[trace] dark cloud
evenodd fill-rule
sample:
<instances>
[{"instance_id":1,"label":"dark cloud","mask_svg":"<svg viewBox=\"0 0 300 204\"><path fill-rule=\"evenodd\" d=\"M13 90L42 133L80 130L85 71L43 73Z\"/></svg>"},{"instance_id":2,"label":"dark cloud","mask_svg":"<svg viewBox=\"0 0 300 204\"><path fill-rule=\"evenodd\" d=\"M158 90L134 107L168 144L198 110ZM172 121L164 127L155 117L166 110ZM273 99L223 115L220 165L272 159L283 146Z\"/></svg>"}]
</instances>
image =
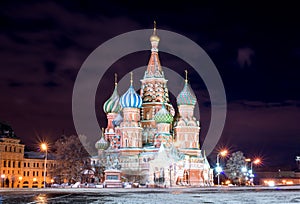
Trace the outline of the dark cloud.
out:
<instances>
[{"instance_id":1,"label":"dark cloud","mask_svg":"<svg viewBox=\"0 0 300 204\"><path fill-rule=\"evenodd\" d=\"M55 63L51 61L45 61L44 64L45 68L47 73L50 74L54 72L55 72L56 68L56 63Z\"/></svg>"},{"instance_id":2,"label":"dark cloud","mask_svg":"<svg viewBox=\"0 0 300 204\"><path fill-rule=\"evenodd\" d=\"M43 82L43 86L51 88L52 87L56 87L60 85L56 82L51 80L49 81L48 81L44 83Z\"/></svg>"}]
</instances>

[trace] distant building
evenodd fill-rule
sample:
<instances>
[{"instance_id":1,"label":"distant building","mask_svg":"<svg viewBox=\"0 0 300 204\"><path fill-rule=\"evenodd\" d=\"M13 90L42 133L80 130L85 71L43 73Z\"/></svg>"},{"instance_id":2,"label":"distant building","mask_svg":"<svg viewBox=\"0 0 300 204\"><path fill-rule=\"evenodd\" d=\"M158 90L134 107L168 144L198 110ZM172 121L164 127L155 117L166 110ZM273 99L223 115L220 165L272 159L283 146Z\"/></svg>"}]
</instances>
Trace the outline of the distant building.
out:
<instances>
[{"instance_id":1,"label":"distant building","mask_svg":"<svg viewBox=\"0 0 300 204\"><path fill-rule=\"evenodd\" d=\"M107 155L106 164L107 169L117 169L122 172L122 176L132 181L136 180L139 176L139 181L151 185L175 186L176 185L199 186L208 186L213 185L213 171L210 167L204 152L200 150L199 137L200 127L199 122L194 115L194 110L197 100L189 86L186 73L186 79L182 90L177 97L178 115L175 117L175 110L169 99L169 93L166 79L160 63L158 52L158 46L160 39L156 34L156 27L150 39L151 45L151 55L143 79L141 79L141 84L140 95L133 88L133 80L131 76L130 85L126 93L119 97L117 87L117 82L115 82L115 88L110 98L105 102L103 107L104 111L107 115L108 124L104 132L106 138L102 138L96 143L96 147L99 151L99 158L103 158L103 154ZM93 162L98 162L93 158Z\"/></svg>"},{"instance_id":2,"label":"distant building","mask_svg":"<svg viewBox=\"0 0 300 204\"><path fill-rule=\"evenodd\" d=\"M40 188L44 186L44 171L45 153L39 152L24 152L25 145L20 143L20 139L15 135L12 128L8 125L0 123L0 172L1 176L0 185L1 187L20 188ZM51 166L55 165L53 158L49 155L47 159L46 183L51 183L51 178L49 172Z\"/></svg>"},{"instance_id":3,"label":"distant building","mask_svg":"<svg viewBox=\"0 0 300 204\"><path fill-rule=\"evenodd\" d=\"M300 156L296 156L295 162L296 160L297 169L294 171L285 171L287 170L281 171L283 170L278 169L278 171L263 171L257 172L257 176L259 179L259 184L262 185L266 185L270 186L275 185L300 185Z\"/></svg>"},{"instance_id":4,"label":"distant building","mask_svg":"<svg viewBox=\"0 0 300 204\"><path fill-rule=\"evenodd\" d=\"M283 171L279 170L276 172L257 172L257 176L259 179L259 184L262 185L270 186L277 185L299 185L300 183L300 174L299 172L291 171Z\"/></svg>"}]
</instances>

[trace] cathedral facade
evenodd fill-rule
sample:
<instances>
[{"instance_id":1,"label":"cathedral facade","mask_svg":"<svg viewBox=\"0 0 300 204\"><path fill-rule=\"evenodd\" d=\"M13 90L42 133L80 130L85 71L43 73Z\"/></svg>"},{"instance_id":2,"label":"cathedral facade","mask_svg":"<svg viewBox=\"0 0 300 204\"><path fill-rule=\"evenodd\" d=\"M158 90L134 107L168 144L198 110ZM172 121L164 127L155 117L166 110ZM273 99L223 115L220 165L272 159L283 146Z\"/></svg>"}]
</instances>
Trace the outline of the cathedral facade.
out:
<instances>
[{"instance_id":1,"label":"cathedral facade","mask_svg":"<svg viewBox=\"0 0 300 204\"><path fill-rule=\"evenodd\" d=\"M118 93L118 85L116 80L114 90L111 96L103 105L103 109L107 116L107 127L103 130L104 134L96 144L98 151L99 157L107 156L107 161L112 161L105 167L108 169L119 169L123 178L138 178L139 182L146 183L153 186L157 185L172 186L178 185L197 186L206 186L213 185L213 171L210 167L205 155L200 148L199 139L200 125L194 115L194 110L197 100L194 94L190 89L187 78L187 71L184 87L177 97L178 115L174 120L175 110L170 102L167 83L168 81L165 77L160 62L158 51L158 47L160 39L156 33L156 28L154 27L153 35L150 37L151 47L151 54L143 79L140 80L141 84L140 94L136 93L133 87L133 78L131 72L131 78L130 85L127 91L120 97Z\"/></svg>"}]
</instances>

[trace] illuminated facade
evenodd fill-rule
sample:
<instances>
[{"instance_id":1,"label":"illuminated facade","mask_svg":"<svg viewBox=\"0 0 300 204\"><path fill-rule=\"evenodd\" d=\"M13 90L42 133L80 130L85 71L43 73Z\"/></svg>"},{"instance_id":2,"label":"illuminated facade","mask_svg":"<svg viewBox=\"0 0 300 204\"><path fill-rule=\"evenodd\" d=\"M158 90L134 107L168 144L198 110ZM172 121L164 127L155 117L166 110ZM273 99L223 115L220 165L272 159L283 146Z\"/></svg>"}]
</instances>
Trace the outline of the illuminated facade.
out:
<instances>
[{"instance_id":1,"label":"illuminated facade","mask_svg":"<svg viewBox=\"0 0 300 204\"><path fill-rule=\"evenodd\" d=\"M15 136L13 130L7 125L0 123L0 161L1 187L20 188L40 188L44 186L44 154L35 152L24 152L25 145L20 143L20 139ZM51 177L47 169L46 176L46 183L51 183ZM54 160L48 159L46 167L54 166Z\"/></svg>"},{"instance_id":2,"label":"illuminated facade","mask_svg":"<svg viewBox=\"0 0 300 204\"><path fill-rule=\"evenodd\" d=\"M194 110L197 99L190 89L187 78L187 71L184 87L177 97L177 104L179 112L179 116L174 122L175 110L170 102L167 84L168 80L165 77L160 62L158 51L158 46L160 39L156 33L156 28L154 28L153 34L150 38L151 46L151 55L143 79L141 79L141 85L140 94L137 94L133 88L133 78L131 72L131 79L129 88L120 98L117 91L118 85L115 81L115 88L111 97L104 103L103 108L107 116L107 126L104 132L105 137L100 139L96 144L96 147L99 151L99 157L103 157L103 153L107 155L107 168L117 168L121 170L123 176L127 178L135 177L139 176L142 183L147 183L150 185L162 185L166 186L179 185L204 186L213 185L213 171L210 167L205 155L201 152L199 142L199 134L200 128L199 123L194 115Z\"/></svg>"}]
</instances>

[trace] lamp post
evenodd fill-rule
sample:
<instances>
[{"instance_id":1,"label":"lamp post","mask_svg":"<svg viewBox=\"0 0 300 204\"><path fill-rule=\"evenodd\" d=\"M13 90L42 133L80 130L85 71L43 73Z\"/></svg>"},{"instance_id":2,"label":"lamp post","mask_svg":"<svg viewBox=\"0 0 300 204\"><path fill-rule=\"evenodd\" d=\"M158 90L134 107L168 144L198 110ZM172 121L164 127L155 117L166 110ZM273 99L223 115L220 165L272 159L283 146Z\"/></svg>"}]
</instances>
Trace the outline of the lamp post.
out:
<instances>
[{"instance_id":1,"label":"lamp post","mask_svg":"<svg viewBox=\"0 0 300 204\"><path fill-rule=\"evenodd\" d=\"M46 188L46 176L47 168L46 170L47 160L47 150L48 148L46 143L42 143L41 146L41 150L45 151L45 155L44 168L44 188Z\"/></svg>"},{"instance_id":2,"label":"lamp post","mask_svg":"<svg viewBox=\"0 0 300 204\"><path fill-rule=\"evenodd\" d=\"M248 158L244 160L247 162L250 162L250 170L248 171L250 178L250 183L252 186L253 182L253 176L254 178L253 169L253 164L257 165L261 163L261 159L257 158L253 160L252 160Z\"/></svg>"},{"instance_id":3,"label":"lamp post","mask_svg":"<svg viewBox=\"0 0 300 204\"><path fill-rule=\"evenodd\" d=\"M2 184L3 189L4 187L4 181L5 175L3 173L1 176Z\"/></svg>"},{"instance_id":4,"label":"lamp post","mask_svg":"<svg viewBox=\"0 0 300 204\"><path fill-rule=\"evenodd\" d=\"M255 159L253 159L255 160L251 162L251 171L252 181L251 179L252 185L254 185L253 179L254 175L252 170L253 164L257 165L261 163L261 159L257 158Z\"/></svg>"},{"instance_id":5,"label":"lamp post","mask_svg":"<svg viewBox=\"0 0 300 204\"><path fill-rule=\"evenodd\" d=\"M19 188L21 188L22 182L22 176L19 176Z\"/></svg>"},{"instance_id":6,"label":"lamp post","mask_svg":"<svg viewBox=\"0 0 300 204\"><path fill-rule=\"evenodd\" d=\"M223 157L227 155L228 151L227 150L223 150L221 151L217 154L217 162L216 166L217 165L216 169L218 182L218 187L220 184L220 174L222 171L222 167L220 166L219 159L221 155Z\"/></svg>"},{"instance_id":7,"label":"lamp post","mask_svg":"<svg viewBox=\"0 0 300 204\"><path fill-rule=\"evenodd\" d=\"M252 168L253 162L256 166L257 165L261 163L261 160L258 158L255 159L255 160L251 162L251 170L252 172Z\"/></svg>"},{"instance_id":8,"label":"lamp post","mask_svg":"<svg viewBox=\"0 0 300 204\"><path fill-rule=\"evenodd\" d=\"M171 163L169 166L169 177L170 183L170 187L172 187L172 180L171 175L172 167L173 167Z\"/></svg>"}]
</instances>

